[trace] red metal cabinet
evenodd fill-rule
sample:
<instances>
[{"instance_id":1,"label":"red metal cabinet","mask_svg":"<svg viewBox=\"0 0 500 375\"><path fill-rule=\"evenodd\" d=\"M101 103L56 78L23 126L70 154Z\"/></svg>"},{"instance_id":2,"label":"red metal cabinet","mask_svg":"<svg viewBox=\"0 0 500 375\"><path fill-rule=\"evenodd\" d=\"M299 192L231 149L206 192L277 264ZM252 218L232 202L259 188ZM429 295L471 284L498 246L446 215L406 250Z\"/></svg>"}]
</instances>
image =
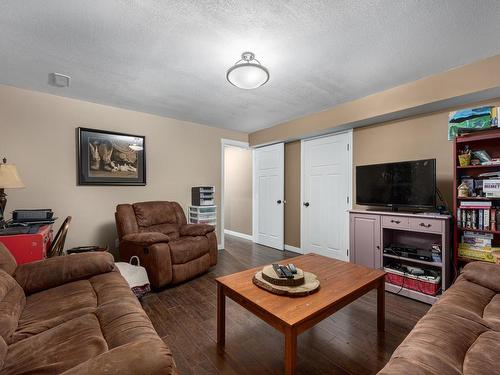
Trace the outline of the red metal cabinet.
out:
<instances>
[{"instance_id":1,"label":"red metal cabinet","mask_svg":"<svg viewBox=\"0 0 500 375\"><path fill-rule=\"evenodd\" d=\"M18 264L22 264L44 259L46 256L52 237L52 225L47 225L45 226L41 226L39 230L36 234L22 234L16 235L0 236L0 242L3 243L12 254L16 260Z\"/></svg>"}]
</instances>

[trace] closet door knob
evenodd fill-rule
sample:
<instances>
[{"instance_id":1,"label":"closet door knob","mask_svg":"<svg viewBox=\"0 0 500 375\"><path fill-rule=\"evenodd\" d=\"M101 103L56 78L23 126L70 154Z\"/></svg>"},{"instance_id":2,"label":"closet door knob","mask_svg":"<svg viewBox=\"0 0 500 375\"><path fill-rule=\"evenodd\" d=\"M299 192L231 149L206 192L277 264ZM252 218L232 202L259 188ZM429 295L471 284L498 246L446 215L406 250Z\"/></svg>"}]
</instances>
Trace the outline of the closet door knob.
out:
<instances>
[{"instance_id":1,"label":"closet door knob","mask_svg":"<svg viewBox=\"0 0 500 375\"><path fill-rule=\"evenodd\" d=\"M309 202L305 202L302 204L306 207L309 207L310 203L309 205Z\"/></svg>"},{"instance_id":2,"label":"closet door knob","mask_svg":"<svg viewBox=\"0 0 500 375\"><path fill-rule=\"evenodd\" d=\"M281 200L277 200L277 204L281 204L283 202Z\"/></svg>"}]
</instances>

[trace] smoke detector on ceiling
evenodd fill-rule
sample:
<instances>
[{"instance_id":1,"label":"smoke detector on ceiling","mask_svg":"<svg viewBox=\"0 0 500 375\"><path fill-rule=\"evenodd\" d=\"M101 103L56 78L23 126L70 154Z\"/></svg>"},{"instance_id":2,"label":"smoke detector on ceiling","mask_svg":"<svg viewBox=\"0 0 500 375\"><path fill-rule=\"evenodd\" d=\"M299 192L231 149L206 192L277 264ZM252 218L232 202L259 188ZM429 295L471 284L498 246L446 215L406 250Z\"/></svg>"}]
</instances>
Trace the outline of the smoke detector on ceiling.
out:
<instances>
[{"instance_id":1,"label":"smoke detector on ceiling","mask_svg":"<svg viewBox=\"0 0 500 375\"><path fill-rule=\"evenodd\" d=\"M49 84L56 87L69 87L71 78L70 76L65 75L58 73L50 73L49 76Z\"/></svg>"}]
</instances>

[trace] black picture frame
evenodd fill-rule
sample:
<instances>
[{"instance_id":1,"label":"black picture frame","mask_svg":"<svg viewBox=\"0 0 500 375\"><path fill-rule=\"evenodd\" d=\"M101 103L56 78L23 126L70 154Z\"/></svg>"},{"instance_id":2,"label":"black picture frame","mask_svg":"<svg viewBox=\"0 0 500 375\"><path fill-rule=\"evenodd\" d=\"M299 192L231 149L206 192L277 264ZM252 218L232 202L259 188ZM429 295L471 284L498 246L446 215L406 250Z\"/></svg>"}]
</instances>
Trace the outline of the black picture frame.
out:
<instances>
[{"instance_id":1,"label":"black picture frame","mask_svg":"<svg viewBox=\"0 0 500 375\"><path fill-rule=\"evenodd\" d=\"M146 149L145 136L80 127L77 127L77 133L78 185L126 186L146 186Z\"/></svg>"}]
</instances>

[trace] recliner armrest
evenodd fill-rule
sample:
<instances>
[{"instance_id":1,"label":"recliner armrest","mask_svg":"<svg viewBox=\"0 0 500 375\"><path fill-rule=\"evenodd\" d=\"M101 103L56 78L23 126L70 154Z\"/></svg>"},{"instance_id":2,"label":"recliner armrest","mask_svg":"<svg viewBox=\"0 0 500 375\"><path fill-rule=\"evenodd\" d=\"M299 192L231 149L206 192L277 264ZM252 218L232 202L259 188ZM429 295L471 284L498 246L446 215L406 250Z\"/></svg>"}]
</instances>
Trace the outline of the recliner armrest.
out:
<instances>
[{"instance_id":1,"label":"recliner armrest","mask_svg":"<svg viewBox=\"0 0 500 375\"><path fill-rule=\"evenodd\" d=\"M104 273L114 271L114 260L112 254L105 252L93 252L50 258L45 260L19 265L14 273L14 277L27 295L62 285L71 282L86 279Z\"/></svg>"},{"instance_id":2,"label":"recliner armrest","mask_svg":"<svg viewBox=\"0 0 500 375\"><path fill-rule=\"evenodd\" d=\"M149 246L158 243L168 243L172 239L171 236L162 233L156 232L146 232L142 233L136 233L124 235L122 238L122 241L132 243L139 246Z\"/></svg>"},{"instance_id":3,"label":"recliner armrest","mask_svg":"<svg viewBox=\"0 0 500 375\"><path fill-rule=\"evenodd\" d=\"M205 224L185 224L181 226L179 231L181 236L202 236L214 231L215 227L211 225Z\"/></svg>"}]
</instances>

